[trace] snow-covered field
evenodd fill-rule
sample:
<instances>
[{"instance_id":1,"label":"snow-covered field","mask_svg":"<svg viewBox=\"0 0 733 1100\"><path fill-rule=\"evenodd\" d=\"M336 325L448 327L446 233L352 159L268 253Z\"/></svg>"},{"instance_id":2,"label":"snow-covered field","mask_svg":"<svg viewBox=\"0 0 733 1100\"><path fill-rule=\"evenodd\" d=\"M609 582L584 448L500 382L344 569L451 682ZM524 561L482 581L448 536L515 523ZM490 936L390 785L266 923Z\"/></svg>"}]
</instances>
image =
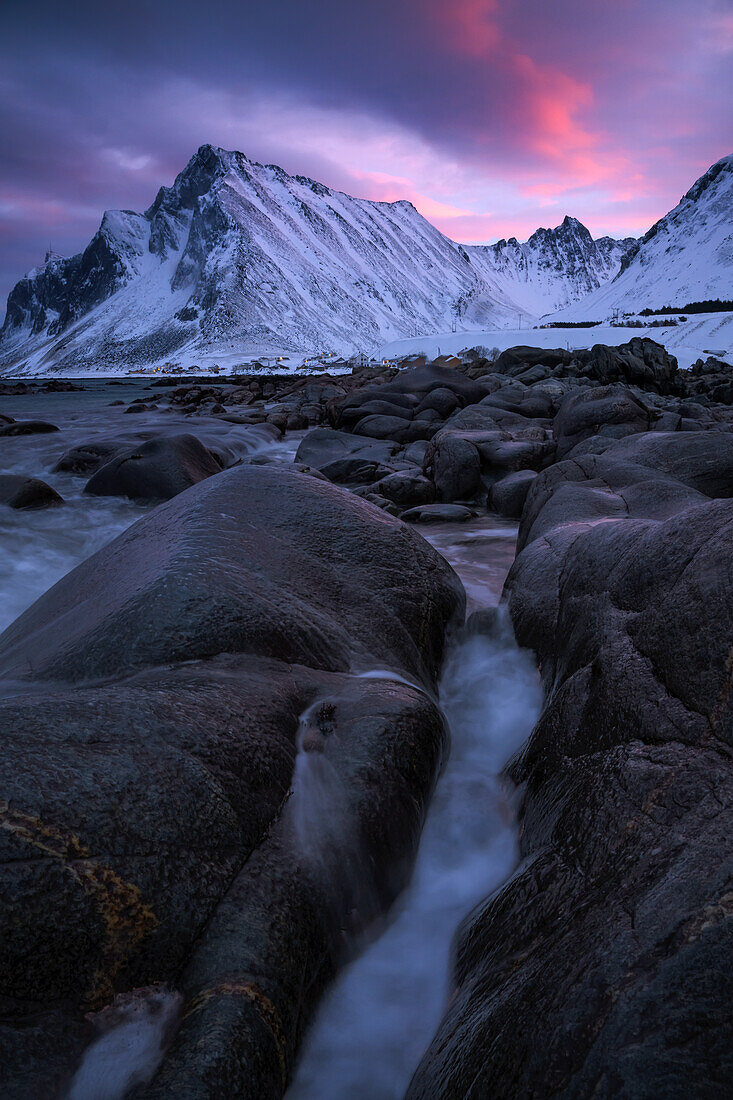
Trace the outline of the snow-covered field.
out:
<instances>
[{"instance_id":1,"label":"snow-covered field","mask_svg":"<svg viewBox=\"0 0 733 1100\"><path fill-rule=\"evenodd\" d=\"M614 346L626 342L635 336L648 337L664 345L677 358L681 368L688 368L699 358L705 359L711 354L733 365L733 312L691 315L687 321L675 326L651 327L640 319L638 323L621 326L604 325L580 328L477 329L472 331L426 333L387 342L370 352L377 360L392 359L415 353L424 353L429 359L441 354L456 354L467 348L480 347L503 350L518 345L541 347L585 348L601 343ZM175 359L184 374L258 372L250 365L261 356L269 360L264 372L282 373L306 369L342 372L344 368L330 368L326 359L320 369L314 360L315 349L305 348L299 353L276 347L238 347L233 340L231 349L218 349L207 354L179 352ZM105 377L122 376L128 373L123 366L110 365L105 369L78 369L70 373L75 377ZM42 361L30 357L24 369L11 372L14 377L31 377L55 373ZM281 363L274 362L276 355L288 356Z\"/></svg>"},{"instance_id":2,"label":"snow-covered field","mask_svg":"<svg viewBox=\"0 0 733 1100\"><path fill-rule=\"evenodd\" d=\"M616 345L626 342L635 336L649 337L664 345L678 360L680 367L687 368L698 359L713 355L733 364L733 312L696 315L681 324L660 328L651 328L642 324L620 327L607 325L585 328L558 328L492 329L469 332L441 333L388 342L379 348L379 357L391 358L421 352L432 358L439 354L455 354L464 349L479 346L501 350L518 345L552 348L561 347L571 349L590 347L598 343Z\"/></svg>"}]
</instances>

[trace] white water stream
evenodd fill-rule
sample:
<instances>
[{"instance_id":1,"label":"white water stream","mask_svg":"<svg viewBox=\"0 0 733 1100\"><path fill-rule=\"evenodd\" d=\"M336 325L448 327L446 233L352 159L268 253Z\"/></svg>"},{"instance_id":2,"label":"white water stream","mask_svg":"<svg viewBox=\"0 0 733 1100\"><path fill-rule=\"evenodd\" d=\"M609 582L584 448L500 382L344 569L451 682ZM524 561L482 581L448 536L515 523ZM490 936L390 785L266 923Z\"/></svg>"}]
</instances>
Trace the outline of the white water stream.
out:
<instances>
[{"instance_id":1,"label":"white water stream","mask_svg":"<svg viewBox=\"0 0 733 1100\"><path fill-rule=\"evenodd\" d=\"M395 1100L403 1096L411 1077L440 1020L448 993L451 940L461 920L512 872L519 857L511 794L497 776L513 752L526 740L542 705L539 678L531 655L517 647L505 614L498 612L493 632L462 637L449 652L440 686L440 701L451 730L451 755L438 784L423 833L413 880L398 906L392 924L337 980L308 1035L286 1100ZM485 518L461 525L443 525L428 529L426 534L460 574L469 595L469 608L496 605L513 552L515 527Z\"/></svg>"}]
</instances>

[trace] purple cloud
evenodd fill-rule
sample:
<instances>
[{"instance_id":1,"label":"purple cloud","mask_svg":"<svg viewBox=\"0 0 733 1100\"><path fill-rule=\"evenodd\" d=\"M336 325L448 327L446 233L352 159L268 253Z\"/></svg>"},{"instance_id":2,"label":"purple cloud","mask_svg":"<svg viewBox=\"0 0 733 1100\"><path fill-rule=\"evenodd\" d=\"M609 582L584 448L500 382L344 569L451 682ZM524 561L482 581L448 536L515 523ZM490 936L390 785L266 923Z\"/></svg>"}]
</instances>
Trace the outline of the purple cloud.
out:
<instances>
[{"instance_id":1,"label":"purple cloud","mask_svg":"<svg viewBox=\"0 0 733 1100\"><path fill-rule=\"evenodd\" d=\"M486 240L529 233L572 212L596 232L639 233L666 211L712 161L733 149L729 105L733 92L733 27L728 0L610 0L604 3L571 0L372 0L347 5L335 0L275 2L259 6L211 0L204 11L190 0L107 6L81 1L70 8L48 3L11 3L0 48L0 94L4 155L0 164L0 295L41 258L48 244L65 253L85 246L107 206L144 209L202 142L217 143L370 198L410 198L422 212L456 240Z\"/></svg>"}]
</instances>

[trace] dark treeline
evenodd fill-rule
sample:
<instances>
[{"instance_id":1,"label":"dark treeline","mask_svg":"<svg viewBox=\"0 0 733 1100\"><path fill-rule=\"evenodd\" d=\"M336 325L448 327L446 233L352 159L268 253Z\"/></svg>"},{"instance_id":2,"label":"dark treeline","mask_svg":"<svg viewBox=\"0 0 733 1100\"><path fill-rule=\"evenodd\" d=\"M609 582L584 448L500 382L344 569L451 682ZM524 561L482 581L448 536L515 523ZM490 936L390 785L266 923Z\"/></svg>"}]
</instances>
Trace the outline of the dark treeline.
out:
<instances>
[{"instance_id":1,"label":"dark treeline","mask_svg":"<svg viewBox=\"0 0 733 1100\"><path fill-rule=\"evenodd\" d=\"M678 307L667 306L656 309L647 308L639 312L639 316L662 315L666 315L682 313L703 313L714 312L733 311L733 301L729 300L724 300L716 299L714 300L705 300L688 303L686 305Z\"/></svg>"},{"instance_id":2,"label":"dark treeline","mask_svg":"<svg viewBox=\"0 0 733 1100\"><path fill-rule=\"evenodd\" d=\"M602 321L580 321L576 322L564 321L553 321L540 326L546 328L583 328L596 327L600 325Z\"/></svg>"}]
</instances>

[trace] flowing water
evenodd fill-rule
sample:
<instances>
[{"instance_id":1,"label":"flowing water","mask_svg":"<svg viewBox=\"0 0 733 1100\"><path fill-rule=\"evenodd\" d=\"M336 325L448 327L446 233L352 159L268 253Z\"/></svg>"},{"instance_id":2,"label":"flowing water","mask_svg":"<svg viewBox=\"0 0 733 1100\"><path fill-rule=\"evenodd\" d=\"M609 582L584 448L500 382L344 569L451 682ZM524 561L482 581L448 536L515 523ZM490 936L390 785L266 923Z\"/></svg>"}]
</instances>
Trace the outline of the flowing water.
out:
<instances>
[{"instance_id":1,"label":"flowing water","mask_svg":"<svg viewBox=\"0 0 733 1100\"><path fill-rule=\"evenodd\" d=\"M518 648L505 614L498 609L491 634L462 634L449 651L440 685L440 702L451 730L451 755L437 786L423 833L413 879L386 931L339 977L308 1034L287 1100L392 1100L403 1096L411 1077L440 1020L448 994L451 940L461 920L511 873L518 861L518 842L510 791L497 776L509 758L527 737L538 716L542 695L533 657ZM488 516L463 524L420 528L458 572L466 587L470 610L496 605L514 553L516 527Z\"/></svg>"},{"instance_id":2,"label":"flowing water","mask_svg":"<svg viewBox=\"0 0 733 1100\"><path fill-rule=\"evenodd\" d=\"M98 1014L94 1022L98 1035L87 1049L66 1093L65 1100L121 1100L131 1089L148 1083L155 1074L173 1034L181 1012L183 997L165 986L138 990L118 998L116 1002Z\"/></svg>"}]
</instances>

